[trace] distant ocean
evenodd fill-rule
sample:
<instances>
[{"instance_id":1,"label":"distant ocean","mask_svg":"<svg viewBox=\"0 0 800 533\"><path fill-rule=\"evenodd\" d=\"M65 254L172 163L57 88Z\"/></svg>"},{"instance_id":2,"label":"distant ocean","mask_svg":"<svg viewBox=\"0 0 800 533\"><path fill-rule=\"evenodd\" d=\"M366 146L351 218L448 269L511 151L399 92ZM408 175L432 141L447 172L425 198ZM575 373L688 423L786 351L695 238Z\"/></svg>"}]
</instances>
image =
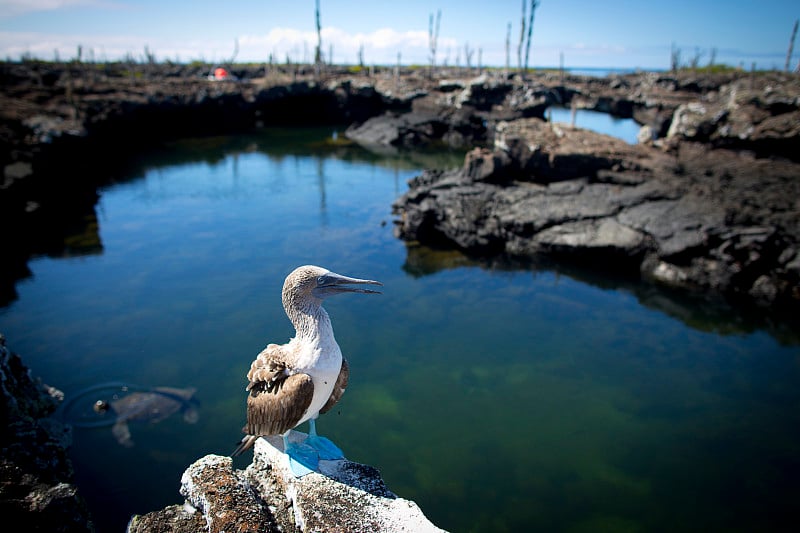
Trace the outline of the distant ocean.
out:
<instances>
[{"instance_id":1,"label":"distant ocean","mask_svg":"<svg viewBox=\"0 0 800 533\"><path fill-rule=\"evenodd\" d=\"M599 77L605 77L611 75L624 74L628 74L642 71L651 72L661 72L665 70L663 69L623 68L598 67L577 67L573 68L564 68L569 73L575 75ZM549 67L554 70L558 70L558 67Z\"/></svg>"}]
</instances>

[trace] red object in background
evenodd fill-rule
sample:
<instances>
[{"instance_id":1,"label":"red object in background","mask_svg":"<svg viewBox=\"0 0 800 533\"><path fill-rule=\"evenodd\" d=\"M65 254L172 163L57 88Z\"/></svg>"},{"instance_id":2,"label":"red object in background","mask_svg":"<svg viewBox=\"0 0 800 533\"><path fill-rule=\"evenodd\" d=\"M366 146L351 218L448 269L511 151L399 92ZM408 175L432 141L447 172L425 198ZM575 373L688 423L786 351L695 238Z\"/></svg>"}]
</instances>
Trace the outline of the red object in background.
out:
<instances>
[{"instance_id":1,"label":"red object in background","mask_svg":"<svg viewBox=\"0 0 800 533\"><path fill-rule=\"evenodd\" d=\"M215 78L220 79L226 78L228 75L227 71L223 68L216 68L214 72L214 74Z\"/></svg>"}]
</instances>

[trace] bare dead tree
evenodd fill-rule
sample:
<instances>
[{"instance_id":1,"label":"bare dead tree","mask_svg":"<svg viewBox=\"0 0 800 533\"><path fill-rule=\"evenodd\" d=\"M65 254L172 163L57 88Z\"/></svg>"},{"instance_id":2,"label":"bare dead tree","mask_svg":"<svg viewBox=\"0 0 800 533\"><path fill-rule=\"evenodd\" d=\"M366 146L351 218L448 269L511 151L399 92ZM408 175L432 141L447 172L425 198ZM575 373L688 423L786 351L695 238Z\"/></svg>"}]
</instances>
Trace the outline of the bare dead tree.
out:
<instances>
[{"instance_id":1,"label":"bare dead tree","mask_svg":"<svg viewBox=\"0 0 800 533\"><path fill-rule=\"evenodd\" d=\"M522 8L521 25L520 36L517 51L518 69L522 71L522 51L524 40L525 35L526 15L526 0L522 0Z\"/></svg>"},{"instance_id":2,"label":"bare dead tree","mask_svg":"<svg viewBox=\"0 0 800 533\"><path fill-rule=\"evenodd\" d=\"M525 57L524 72L527 72L529 63L529 59L533 26L535 10L538 6L538 0L531 0L528 25Z\"/></svg>"},{"instance_id":3,"label":"bare dead tree","mask_svg":"<svg viewBox=\"0 0 800 533\"><path fill-rule=\"evenodd\" d=\"M674 41L671 46L670 57L670 66L672 73L676 72L680 68L681 52L680 48L676 47Z\"/></svg>"},{"instance_id":4,"label":"bare dead tree","mask_svg":"<svg viewBox=\"0 0 800 533\"><path fill-rule=\"evenodd\" d=\"M157 63L156 62L156 56L154 52L150 49L148 45L145 45L144 48L143 58L144 62L151 64Z\"/></svg>"},{"instance_id":5,"label":"bare dead tree","mask_svg":"<svg viewBox=\"0 0 800 533\"><path fill-rule=\"evenodd\" d=\"M704 54L700 48L696 46L694 55L690 59L690 69L696 70L698 67L701 59Z\"/></svg>"},{"instance_id":6,"label":"bare dead tree","mask_svg":"<svg viewBox=\"0 0 800 533\"><path fill-rule=\"evenodd\" d=\"M436 62L436 55L439 32L441 15L441 10L437 10L437 13L434 28L434 15L430 13L429 22L429 37L430 59L430 71L429 75L431 79L433 79Z\"/></svg>"},{"instance_id":7,"label":"bare dead tree","mask_svg":"<svg viewBox=\"0 0 800 533\"><path fill-rule=\"evenodd\" d=\"M794 44L800 21L796 20L794 24L789 43L785 63L785 67L784 69L787 73L790 69L791 57L793 53Z\"/></svg>"},{"instance_id":8,"label":"bare dead tree","mask_svg":"<svg viewBox=\"0 0 800 533\"><path fill-rule=\"evenodd\" d=\"M469 44L470 43L466 42L464 48L464 49L466 64L467 69L470 70L471 68L471 61L474 50L470 49Z\"/></svg>"},{"instance_id":9,"label":"bare dead tree","mask_svg":"<svg viewBox=\"0 0 800 533\"><path fill-rule=\"evenodd\" d=\"M143 70L146 78L150 78L153 73L153 67L156 62L156 58L155 53L151 51L148 45L144 45L143 64Z\"/></svg>"},{"instance_id":10,"label":"bare dead tree","mask_svg":"<svg viewBox=\"0 0 800 533\"><path fill-rule=\"evenodd\" d=\"M712 47L710 50L709 55L709 61L708 65L709 67L713 67L714 66L716 61L717 49L716 47Z\"/></svg>"},{"instance_id":11,"label":"bare dead tree","mask_svg":"<svg viewBox=\"0 0 800 533\"><path fill-rule=\"evenodd\" d=\"M510 49L511 27L510 21L507 25L507 30L505 44L506 60L505 64L506 76L510 68Z\"/></svg>"},{"instance_id":12,"label":"bare dead tree","mask_svg":"<svg viewBox=\"0 0 800 533\"><path fill-rule=\"evenodd\" d=\"M316 5L315 16L316 22L317 40L317 44L315 50L315 55L314 59L316 76L319 77L322 62L321 33L320 10L320 1L316 0Z\"/></svg>"},{"instance_id":13,"label":"bare dead tree","mask_svg":"<svg viewBox=\"0 0 800 533\"><path fill-rule=\"evenodd\" d=\"M234 47L233 52L229 60L228 61L228 65L231 66L233 65L238 54L239 50L239 42L238 38L236 38L234 43Z\"/></svg>"}]
</instances>

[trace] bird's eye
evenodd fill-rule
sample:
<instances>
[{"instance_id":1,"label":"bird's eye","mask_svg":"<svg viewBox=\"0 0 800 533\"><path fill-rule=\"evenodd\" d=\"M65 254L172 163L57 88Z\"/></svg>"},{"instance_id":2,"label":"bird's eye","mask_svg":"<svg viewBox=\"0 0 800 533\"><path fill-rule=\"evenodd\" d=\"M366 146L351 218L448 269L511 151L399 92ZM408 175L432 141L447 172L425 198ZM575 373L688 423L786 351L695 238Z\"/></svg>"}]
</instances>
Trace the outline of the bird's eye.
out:
<instances>
[{"instance_id":1,"label":"bird's eye","mask_svg":"<svg viewBox=\"0 0 800 533\"><path fill-rule=\"evenodd\" d=\"M324 285L325 283L325 277L323 276L319 276L317 279L317 284L320 285Z\"/></svg>"}]
</instances>

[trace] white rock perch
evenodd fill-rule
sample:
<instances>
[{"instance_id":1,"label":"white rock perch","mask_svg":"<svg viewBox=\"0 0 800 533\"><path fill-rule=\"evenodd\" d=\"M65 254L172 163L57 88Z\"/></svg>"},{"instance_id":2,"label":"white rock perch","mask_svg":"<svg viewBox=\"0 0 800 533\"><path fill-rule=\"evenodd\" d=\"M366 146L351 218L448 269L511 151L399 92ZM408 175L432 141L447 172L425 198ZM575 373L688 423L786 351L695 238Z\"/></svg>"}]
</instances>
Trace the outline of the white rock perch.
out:
<instances>
[{"instance_id":1,"label":"white rock perch","mask_svg":"<svg viewBox=\"0 0 800 533\"><path fill-rule=\"evenodd\" d=\"M180 492L186 499L186 503L132 518L127 529L131 533L154 531L179 533L193 531L282 532L379 532L440 533L444 531L432 524L414 502L398 497L387 488L376 468L346 460L320 461L319 471L298 479L290 470L280 437L261 438L255 443L253 462L244 470L233 470L231 457L208 455L193 463L182 476ZM305 439L305 434L293 431L289 439Z\"/></svg>"}]
</instances>

